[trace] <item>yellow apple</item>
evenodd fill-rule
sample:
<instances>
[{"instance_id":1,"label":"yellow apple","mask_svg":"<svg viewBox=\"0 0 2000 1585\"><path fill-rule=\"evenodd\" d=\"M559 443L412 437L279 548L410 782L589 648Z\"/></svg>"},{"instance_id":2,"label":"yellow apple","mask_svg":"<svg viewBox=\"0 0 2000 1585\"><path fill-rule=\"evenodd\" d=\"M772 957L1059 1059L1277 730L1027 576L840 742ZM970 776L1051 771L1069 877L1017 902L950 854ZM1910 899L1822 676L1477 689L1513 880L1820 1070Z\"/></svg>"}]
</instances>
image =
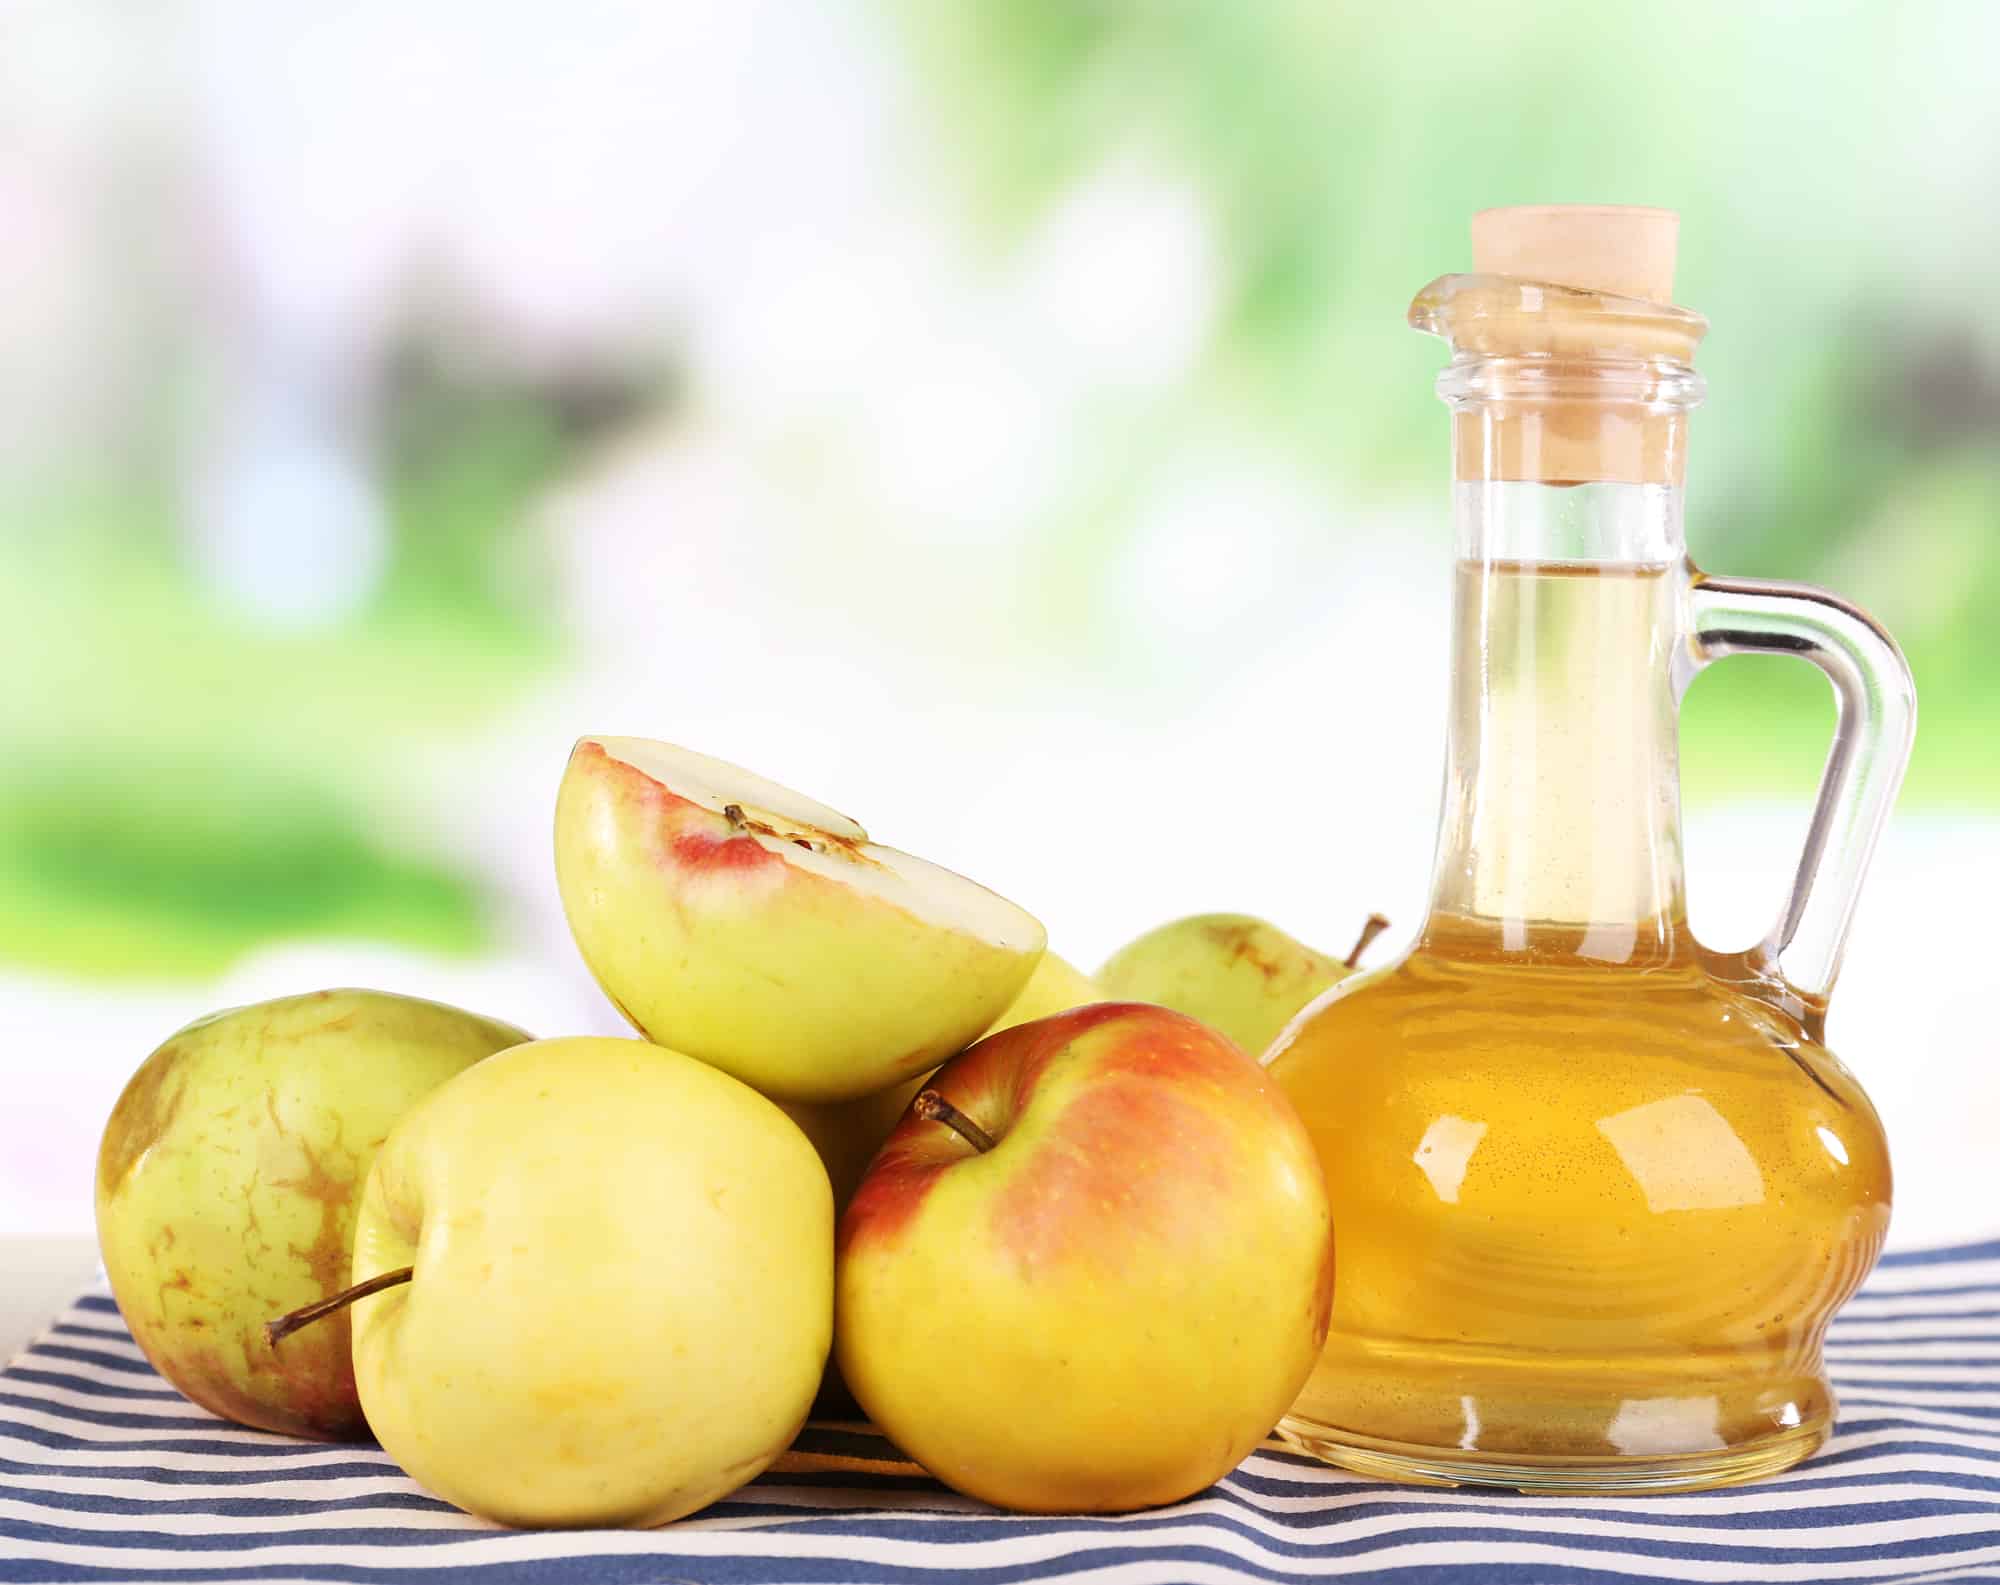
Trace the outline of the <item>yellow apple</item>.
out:
<instances>
[{"instance_id":1,"label":"yellow apple","mask_svg":"<svg viewBox=\"0 0 2000 1585\"><path fill-rule=\"evenodd\" d=\"M1388 922L1378 914L1372 917L1345 961L1318 952L1269 923L1248 915L1208 914L1176 920L1135 939L1106 962L1096 975L1107 996L1155 1003L1190 1015L1225 1034L1253 1057L1263 1054L1296 1014L1319 995L1354 972L1362 952Z\"/></svg>"},{"instance_id":2,"label":"yellow apple","mask_svg":"<svg viewBox=\"0 0 2000 1585\"><path fill-rule=\"evenodd\" d=\"M878 1149L900 1120L909 1103L930 1078L928 1072L871 1095L848 1101L827 1103L781 1102L780 1106L810 1141L823 1163L831 1185L836 1217L845 1208ZM852 1419L859 1410L830 1357L811 1412L814 1419Z\"/></svg>"},{"instance_id":3,"label":"yellow apple","mask_svg":"<svg viewBox=\"0 0 2000 1585\"><path fill-rule=\"evenodd\" d=\"M1076 1007L1107 999L1107 993L1092 979L1053 952L1045 952L1020 993L985 1032L989 1034Z\"/></svg>"},{"instance_id":4,"label":"yellow apple","mask_svg":"<svg viewBox=\"0 0 2000 1585\"><path fill-rule=\"evenodd\" d=\"M345 1287L362 1184L379 1145L408 1107L473 1062L531 1037L509 1025L429 1001L367 990L331 990L228 1010L188 1025L154 1051L131 1078L106 1124L97 1163L96 1216L102 1259L121 1312L147 1359L183 1394L216 1414L266 1430L329 1440L367 1435L356 1393L345 1317L334 1319L280 1355L267 1347L262 1324L275 1314L327 1297Z\"/></svg>"},{"instance_id":5,"label":"yellow apple","mask_svg":"<svg viewBox=\"0 0 2000 1585\"><path fill-rule=\"evenodd\" d=\"M1325 1338L1332 1292L1333 1249L1324 1184L1313 1147L1291 1104L1250 1057L1196 1020L1153 1005L1102 1003L1011 1028L982 1041L938 1071L878 1154L841 1220L836 1302L837 1362L861 1407L905 1453L957 1490L1012 1509L1043 1512L1118 1511L1178 1501L1228 1472L1268 1433L1307 1379Z\"/></svg>"},{"instance_id":6,"label":"yellow apple","mask_svg":"<svg viewBox=\"0 0 2000 1585\"><path fill-rule=\"evenodd\" d=\"M860 826L823 805L722 761L648 739L582 738L572 754L558 794L555 839L557 875L565 910L582 956L610 999L642 1035L728 1071L771 1097L835 1102L868 1095L926 1071L976 1037L1020 992L1044 949L1045 932L1029 914L964 877L869 840Z\"/></svg>"},{"instance_id":7,"label":"yellow apple","mask_svg":"<svg viewBox=\"0 0 2000 1585\"><path fill-rule=\"evenodd\" d=\"M369 1422L384 1447L417 1481L466 1510L517 1526L658 1525L703 1507L751 1479L788 1447L808 1412L829 1349L833 1214L828 1181L810 1144L775 1106L739 1081L693 1058L636 1040L584 1038L539 1041L501 1054L442 1087L398 1125L378 1155L361 1204L352 1274L357 1284L413 1267L408 1282L357 1301L353 1311L354 1365Z\"/></svg>"}]
</instances>

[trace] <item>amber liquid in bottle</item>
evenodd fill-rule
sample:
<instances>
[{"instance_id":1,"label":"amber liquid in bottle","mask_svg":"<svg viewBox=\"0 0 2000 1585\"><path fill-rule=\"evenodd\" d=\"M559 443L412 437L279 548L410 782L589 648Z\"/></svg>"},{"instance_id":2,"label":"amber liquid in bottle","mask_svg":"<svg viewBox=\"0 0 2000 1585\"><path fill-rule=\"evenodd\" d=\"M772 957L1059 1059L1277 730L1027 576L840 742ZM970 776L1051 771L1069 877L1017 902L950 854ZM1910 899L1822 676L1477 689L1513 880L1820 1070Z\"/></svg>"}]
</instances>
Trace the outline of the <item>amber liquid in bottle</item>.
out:
<instances>
[{"instance_id":1,"label":"amber liquid in bottle","mask_svg":"<svg viewBox=\"0 0 2000 1585\"><path fill-rule=\"evenodd\" d=\"M1678 835L1675 665L1684 565L1466 561L1458 566L1450 760L1432 911L1415 950L1395 966L1342 984L1283 1037L1268 1060L1313 1133L1334 1205L1337 1271L1333 1324L1319 1365L1280 1433L1315 1456L1404 1479L1478 1480L1546 1489L1703 1486L1785 1467L1823 1440L1834 1409L1819 1357L1825 1323L1871 1268L1888 1224L1889 1166L1879 1121L1857 1083L1794 1015L1727 978L1686 929Z\"/></svg>"}]
</instances>

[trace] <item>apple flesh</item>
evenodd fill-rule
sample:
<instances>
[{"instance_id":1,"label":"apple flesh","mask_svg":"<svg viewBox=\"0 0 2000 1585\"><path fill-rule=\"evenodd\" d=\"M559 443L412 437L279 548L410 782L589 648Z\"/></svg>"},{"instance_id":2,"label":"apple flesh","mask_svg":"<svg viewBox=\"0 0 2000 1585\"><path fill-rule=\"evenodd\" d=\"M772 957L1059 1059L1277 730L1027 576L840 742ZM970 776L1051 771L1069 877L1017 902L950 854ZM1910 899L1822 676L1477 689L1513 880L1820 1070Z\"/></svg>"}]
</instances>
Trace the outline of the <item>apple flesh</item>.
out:
<instances>
[{"instance_id":1,"label":"apple flesh","mask_svg":"<svg viewBox=\"0 0 2000 1585\"><path fill-rule=\"evenodd\" d=\"M772 1103L706 1063L635 1040L581 1037L524 1044L439 1089L390 1135L369 1178L357 1228L353 1277L358 1284L412 1266L411 1280L354 1304L354 1359L364 1407L382 1446L421 1484L470 1512L515 1526L658 1525L703 1507L756 1476L789 1445L804 1420L830 1348L833 1214L828 1182L809 1143Z\"/></svg>"},{"instance_id":2,"label":"apple flesh","mask_svg":"<svg viewBox=\"0 0 2000 1585\"><path fill-rule=\"evenodd\" d=\"M1029 914L969 880L897 850L870 843L859 825L820 804L724 762L642 738L584 738L575 747L558 793L555 841L557 876L567 917L584 961L620 1012L647 1038L717 1066L769 1096L796 1101L835 1101L870 1095L930 1069L975 1038L1022 990L1043 951L1046 934Z\"/></svg>"},{"instance_id":3,"label":"apple flesh","mask_svg":"<svg viewBox=\"0 0 2000 1585\"><path fill-rule=\"evenodd\" d=\"M1120 1511L1177 1501L1215 1481L1251 1451L1290 1405L1320 1354L1332 1301L1333 1249L1325 1187L1312 1145L1292 1106L1252 1059L1196 1020L1153 1005L1106 1003L1017 1026L984 1040L942 1068L896 1128L860 1185L841 1222L836 1297L836 1358L859 1404L903 1451L956 1490L1012 1509L1042 1512Z\"/></svg>"},{"instance_id":4,"label":"apple flesh","mask_svg":"<svg viewBox=\"0 0 2000 1585\"><path fill-rule=\"evenodd\" d=\"M1266 921L1242 914L1207 914L1176 920L1135 939L1105 963L1096 976L1108 996L1159 1004L1190 1015L1225 1034L1252 1056L1262 1055L1301 1009L1354 972L1362 951L1388 921L1373 915L1346 961L1316 951Z\"/></svg>"},{"instance_id":5,"label":"apple flesh","mask_svg":"<svg viewBox=\"0 0 2000 1585\"><path fill-rule=\"evenodd\" d=\"M512 1026L432 1002L367 990L336 990L270 1001L212 1015L182 1029L146 1058L117 1101L104 1132L97 1164L96 1221L104 1265L121 1312L146 1357L180 1392L214 1413L253 1427L324 1440L367 1436L351 1363L347 1320L333 1320L278 1355L267 1346L261 1325L272 1315L331 1295L346 1286L356 1212L374 1153L397 1120L424 1095L488 1054L531 1038Z\"/></svg>"}]
</instances>

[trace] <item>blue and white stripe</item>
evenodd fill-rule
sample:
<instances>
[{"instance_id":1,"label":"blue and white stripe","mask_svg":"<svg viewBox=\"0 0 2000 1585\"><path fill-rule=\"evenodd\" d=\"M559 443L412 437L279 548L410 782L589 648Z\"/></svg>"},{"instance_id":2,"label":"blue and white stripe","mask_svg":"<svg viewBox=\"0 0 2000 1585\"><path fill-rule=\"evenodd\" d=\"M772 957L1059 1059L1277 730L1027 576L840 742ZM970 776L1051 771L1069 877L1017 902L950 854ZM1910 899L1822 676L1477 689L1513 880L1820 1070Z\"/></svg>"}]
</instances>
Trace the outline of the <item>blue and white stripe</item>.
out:
<instances>
[{"instance_id":1,"label":"blue and white stripe","mask_svg":"<svg viewBox=\"0 0 2000 1585\"><path fill-rule=\"evenodd\" d=\"M894 1451L865 1428L812 1426L788 1464L696 1518L654 1532L509 1532L467 1517L421 1492L377 1449L306 1444L226 1425L181 1398L145 1364L108 1297L84 1296L0 1376L0 1581L189 1580L596 1582L921 1582L946 1573L965 1581L1211 1582L1327 1578L1404 1585L1577 1585L1583 1582L1858 1582L1881 1585L2000 1579L2000 1241L1889 1257L1837 1322L1827 1351L1844 1406L1835 1439L1808 1463L1762 1484L1685 1496L1576 1499L1399 1487L1351 1477L1269 1448L1205 1494L1173 1508L1111 1518L1047 1519L999 1514L896 1467Z\"/></svg>"}]
</instances>

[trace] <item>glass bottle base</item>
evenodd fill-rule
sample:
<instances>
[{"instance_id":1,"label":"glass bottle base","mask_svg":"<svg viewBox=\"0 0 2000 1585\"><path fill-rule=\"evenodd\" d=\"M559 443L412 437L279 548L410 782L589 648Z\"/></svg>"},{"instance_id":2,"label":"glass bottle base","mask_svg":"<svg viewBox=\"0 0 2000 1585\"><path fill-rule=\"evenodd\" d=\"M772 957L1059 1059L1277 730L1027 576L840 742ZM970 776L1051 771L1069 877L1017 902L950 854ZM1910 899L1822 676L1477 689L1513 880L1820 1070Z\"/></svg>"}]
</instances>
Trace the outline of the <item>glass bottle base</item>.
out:
<instances>
[{"instance_id":1,"label":"glass bottle base","mask_svg":"<svg viewBox=\"0 0 2000 1585\"><path fill-rule=\"evenodd\" d=\"M1831 1431L1831 1414L1723 1449L1685 1454L1622 1457L1564 1456L1505 1453L1398 1443L1288 1416L1274 1434L1286 1447L1326 1463L1358 1473L1406 1483L1439 1486L1491 1486L1552 1495L1604 1495L1693 1491L1765 1478L1790 1468L1820 1448Z\"/></svg>"}]
</instances>

